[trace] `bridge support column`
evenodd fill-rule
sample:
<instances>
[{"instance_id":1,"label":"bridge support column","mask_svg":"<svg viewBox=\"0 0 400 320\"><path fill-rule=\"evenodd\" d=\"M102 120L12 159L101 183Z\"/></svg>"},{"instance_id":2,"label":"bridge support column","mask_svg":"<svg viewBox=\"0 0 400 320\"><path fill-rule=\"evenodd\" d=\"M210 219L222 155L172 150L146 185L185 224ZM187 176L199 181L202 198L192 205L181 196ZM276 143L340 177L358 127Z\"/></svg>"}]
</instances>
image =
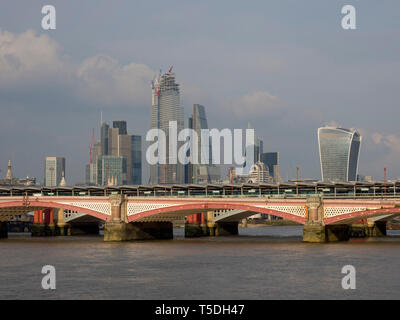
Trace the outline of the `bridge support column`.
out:
<instances>
[{"instance_id":1,"label":"bridge support column","mask_svg":"<svg viewBox=\"0 0 400 320\"><path fill-rule=\"evenodd\" d=\"M353 224L350 227L350 237L354 238L375 237L379 237L386 236L386 221L374 221L371 219L366 219Z\"/></svg>"},{"instance_id":2,"label":"bridge support column","mask_svg":"<svg viewBox=\"0 0 400 320\"><path fill-rule=\"evenodd\" d=\"M104 235L104 241L118 241L141 240L152 240L173 239L173 226L172 222L153 222L133 223L129 223L112 221L105 224Z\"/></svg>"},{"instance_id":3,"label":"bridge support column","mask_svg":"<svg viewBox=\"0 0 400 320\"><path fill-rule=\"evenodd\" d=\"M53 209L47 209L43 210L38 210L34 212L34 224L32 224L31 229L31 236L35 237L48 236L55 236L56 234L56 229L53 220L54 216L53 215Z\"/></svg>"},{"instance_id":4,"label":"bridge support column","mask_svg":"<svg viewBox=\"0 0 400 320\"><path fill-rule=\"evenodd\" d=\"M7 238L8 236L8 227L7 222L0 222L0 238Z\"/></svg>"},{"instance_id":5,"label":"bridge support column","mask_svg":"<svg viewBox=\"0 0 400 320\"><path fill-rule=\"evenodd\" d=\"M99 224L96 222L71 222L67 228L68 235L74 236L83 235L99 235Z\"/></svg>"},{"instance_id":6,"label":"bridge support column","mask_svg":"<svg viewBox=\"0 0 400 320\"><path fill-rule=\"evenodd\" d=\"M104 241L118 241L141 240L169 239L173 239L173 226L172 222L141 222L129 223L127 218L126 203L125 199L119 195L110 195L111 209L111 220L106 222L104 232Z\"/></svg>"},{"instance_id":7,"label":"bridge support column","mask_svg":"<svg viewBox=\"0 0 400 320\"><path fill-rule=\"evenodd\" d=\"M323 203L321 197L311 197L307 199L307 221L303 228L303 242L321 243L337 241L345 241L349 239L349 225L325 225L323 221Z\"/></svg>"},{"instance_id":8,"label":"bridge support column","mask_svg":"<svg viewBox=\"0 0 400 320\"><path fill-rule=\"evenodd\" d=\"M237 235L239 234L238 229L238 222L216 222L214 228L214 232L213 232L215 236L226 236Z\"/></svg>"},{"instance_id":9,"label":"bridge support column","mask_svg":"<svg viewBox=\"0 0 400 320\"><path fill-rule=\"evenodd\" d=\"M71 229L70 224L69 224L65 222L64 211L63 209L58 209L57 216L56 231L57 235L62 236L70 236L71 234Z\"/></svg>"},{"instance_id":10,"label":"bridge support column","mask_svg":"<svg viewBox=\"0 0 400 320\"><path fill-rule=\"evenodd\" d=\"M204 212L202 213L193 214L187 217L187 221L185 224L185 238L196 237L210 236L210 231L208 225L207 226L208 217L205 216L209 214Z\"/></svg>"}]
</instances>

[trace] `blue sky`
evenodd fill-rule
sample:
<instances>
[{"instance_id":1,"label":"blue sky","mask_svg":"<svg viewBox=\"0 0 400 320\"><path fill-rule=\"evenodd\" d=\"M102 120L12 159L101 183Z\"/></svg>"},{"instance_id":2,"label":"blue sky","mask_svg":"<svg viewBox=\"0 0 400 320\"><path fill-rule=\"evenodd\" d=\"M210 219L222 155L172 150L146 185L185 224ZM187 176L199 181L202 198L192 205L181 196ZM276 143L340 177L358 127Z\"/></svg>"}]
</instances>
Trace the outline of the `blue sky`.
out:
<instances>
[{"instance_id":1,"label":"blue sky","mask_svg":"<svg viewBox=\"0 0 400 320\"><path fill-rule=\"evenodd\" d=\"M246 128L249 121L263 140L265 151L280 151L282 178L294 177L296 165L300 167L302 177L320 177L319 160L317 149L317 127L329 124L359 129L363 137L360 159L359 173L382 180L385 165L392 180L400 176L399 88L400 54L399 36L400 26L398 1L299 1L266 1L87 1L83 3L76 1L3 1L0 5L0 168L4 174L9 158L13 161L15 175L20 176L32 175L43 179L43 157L57 155L67 157L67 181L73 183L84 180L84 165L88 160L91 128L95 127L97 138L101 110L106 121L127 119L129 132L144 135L150 124L149 113L151 98L149 82L158 69L167 70L172 64L181 88L185 119L189 116L194 103L204 104L210 126L220 128ZM41 30L41 7L46 4L54 4L57 14L57 30ZM357 15L357 30L341 29L341 7L347 4L355 5Z\"/></svg>"}]
</instances>

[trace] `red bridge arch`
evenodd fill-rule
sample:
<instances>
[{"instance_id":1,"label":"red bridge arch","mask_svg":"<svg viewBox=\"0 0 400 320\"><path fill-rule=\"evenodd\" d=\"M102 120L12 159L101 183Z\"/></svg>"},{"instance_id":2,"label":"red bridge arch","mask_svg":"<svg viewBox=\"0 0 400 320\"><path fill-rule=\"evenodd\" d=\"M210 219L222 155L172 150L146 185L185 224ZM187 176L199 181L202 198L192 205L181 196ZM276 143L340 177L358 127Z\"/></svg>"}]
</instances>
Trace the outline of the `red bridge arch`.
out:
<instances>
[{"instance_id":1,"label":"red bridge arch","mask_svg":"<svg viewBox=\"0 0 400 320\"><path fill-rule=\"evenodd\" d=\"M131 215L127 218L129 222L134 222L143 218L161 214L165 213L190 211L187 215L190 215L194 213L198 213L206 211L221 210L242 210L257 213L269 214L302 224L305 224L306 218L302 217L292 214L272 209L265 208L247 205L237 204L221 204L212 202L208 203L201 203L178 205L155 209Z\"/></svg>"},{"instance_id":2,"label":"red bridge arch","mask_svg":"<svg viewBox=\"0 0 400 320\"><path fill-rule=\"evenodd\" d=\"M44 201L32 200L30 198L28 203L26 203L22 200L4 202L0 203L0 209L3 208L21 207L32 208L32 211L34 211L34 208L54 208L68 210L86 214L92 216L101 220L106 221L110 220L111 216L90 209L84 208L79 207L71 205L48 201Z\"/></svg>"}]
</instances>

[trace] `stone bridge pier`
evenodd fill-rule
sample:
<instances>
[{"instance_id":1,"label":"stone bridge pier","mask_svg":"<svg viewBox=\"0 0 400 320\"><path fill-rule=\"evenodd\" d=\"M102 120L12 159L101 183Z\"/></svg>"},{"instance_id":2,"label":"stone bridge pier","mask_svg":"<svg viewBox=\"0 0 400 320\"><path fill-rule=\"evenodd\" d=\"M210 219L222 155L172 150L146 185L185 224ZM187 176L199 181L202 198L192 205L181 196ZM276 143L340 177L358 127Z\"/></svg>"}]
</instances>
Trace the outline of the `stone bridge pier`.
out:
<instances>
[{"instance_id":1,"label":"stone bridge pier","mask_svg":"<svg viewBox=\"0 0 400 320\"><path fill-rule=\"evenodd\" d=\"M319 197L311 197L307 199L307 220L303 228L303 242L322 242L345 241L351 238L374 237L386 236L386 221L375 221L372 219L365 219L349 224L343 224L325 225L324 220L324 208L322 199Z\"/></svg>"},{"instance_id":2,"label":"stone bridge pier","mask_svg":"<svg viewBox=\"0 0 400 320\"><path fill-rule=\"evenodd\" d=\"M127 211L127 203L126 198L120 195L110 195L111 211L111 217L110 221L106 222L104 232L104 241L119 241L140 240L173 239L173 226L172 222L128 222Z\"/></svg>"},{"instance_id":3,"label":"stone bridge pier","mask_svg":"<svg viewBox=\"0 0 400 320\"><path fill-rule=\"evenodd\" d=\"M187 222L185 224L185 237L189 238L192 237L215 236L225 236L238 235L238 228L239 222L214 222L214 211L204 212L188 216Z\"/></svg>"},{"instance_id":4,"label":"stone bridge pier","mask_svg":"<svg viewBox=\"0 0 400 320\"><path fill-rule=\"evenodd\" d=\"M350 237L354 238L375 237L382 237L387 235L386 230L386 221L375 221L372 219L362 219L350 225Z\"/></svg>"},{"instance_id":5,"label":"stone bridge pier","mask_svg":"<svg viewBox=\"0 0 400 320\"><path fill-rule=\"evenodd\" d=\"M349 240L350 235L349 230L349 225L324 225L324 211L323 202L320 197L311 197L307 199L306 208L307 206L307 220L303 228L303 242L314 242L318 243L338 241L344 241Z\"/></svg>"}]
</instances>

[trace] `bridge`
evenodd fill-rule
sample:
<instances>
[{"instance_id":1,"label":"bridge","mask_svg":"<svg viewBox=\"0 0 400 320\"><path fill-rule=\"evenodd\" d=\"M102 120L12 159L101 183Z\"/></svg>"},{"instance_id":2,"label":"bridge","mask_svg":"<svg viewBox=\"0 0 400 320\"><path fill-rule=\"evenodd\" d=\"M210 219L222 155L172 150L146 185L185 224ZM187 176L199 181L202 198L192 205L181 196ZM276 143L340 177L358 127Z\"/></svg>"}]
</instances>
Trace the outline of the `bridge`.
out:
<instances>
[{"instance_id":1,"label":"bridge","mask_svg":"<svg viewBox=\"0 0 400 320\"><path fill-rule=\"evenodd\" d=\"M81 187L60 187L50 188L28 187L24 188L0 187L0 237L7 237L6 221L13 217L34 211L33 235L65 235L70 233L73 226L81 232L98 232L98 222L105 222L104 241L117 241L141 239L172 239L172 222L197 213L206 213L201 221L187 223L185 234L215 236L238 234L238 224L241 219L259 213L277 216L303 225L303 241L322 242L344 240L355 234L366 236L386 235L386 221L400 214L400 185L384 183L367 184L352 183L332 185L322 184L247 185L163 186L125 186L106 188L85 186Z\"/></svg>"}]
</instances>

